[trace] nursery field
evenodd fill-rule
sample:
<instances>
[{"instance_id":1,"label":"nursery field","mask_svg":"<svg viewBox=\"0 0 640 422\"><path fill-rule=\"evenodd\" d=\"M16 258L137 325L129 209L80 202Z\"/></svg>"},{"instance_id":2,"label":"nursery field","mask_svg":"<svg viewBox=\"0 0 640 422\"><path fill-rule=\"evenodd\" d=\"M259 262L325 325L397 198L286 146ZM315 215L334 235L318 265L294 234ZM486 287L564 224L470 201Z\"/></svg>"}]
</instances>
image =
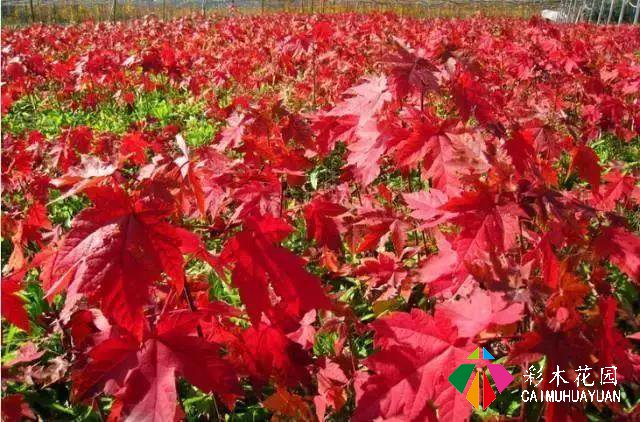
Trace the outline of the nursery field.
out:
<instances>
[{"instance_id":1,"label":"nursery field","mask_svg":"<svg viewBox=\"0 0 640 422\"><path fill-rule=\"evenodd\" d=\"M636 26L557 25L537 19L485 18L420 20L393 14L342 14L322 15L280 14L185 17L164 22L153 17L125 22L57 26L37 25L2 30L2 420L149 421L287 421L640 420L640 374L640 28Z\"/></svg>"}]
</instances>

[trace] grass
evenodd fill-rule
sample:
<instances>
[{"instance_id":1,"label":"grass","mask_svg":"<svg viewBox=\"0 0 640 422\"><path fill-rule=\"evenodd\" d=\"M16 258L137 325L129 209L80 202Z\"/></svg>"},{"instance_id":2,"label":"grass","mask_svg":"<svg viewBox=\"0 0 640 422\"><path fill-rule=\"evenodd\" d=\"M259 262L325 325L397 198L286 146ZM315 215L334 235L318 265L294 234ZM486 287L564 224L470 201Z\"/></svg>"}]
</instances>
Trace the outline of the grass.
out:
<instances>
[{"instance_id":1,"label":"grass","mask_svg":"<svg viewBox=\"0 0 640 422\"><path fill-rule=\"evenodd\" d=\"M610 134L606 134L590 145L599 157L601 162L605 163L615 161L622 162L626 170L631 170L640 168L640 137L636 137L629 142L626 142Z\"/></svg>"},{"instance_id":2,"label":"grass","mask_svg":"<svg viewBox=\"0 0 640 422\"><path fill-rule=\"evenodd\" d=\"M9 113L2 118L2 125L5 133L20 134L37 129L51 139L60 134L63 129L83 125L91 128L96 132L110 132L120 135L125 133L138 122L154 122L150 125L159 128L172 124L178 127L189 145L196 147L210 142L222 126L222 122L213 121L206 117L204 102L195 99L182 91L172 91L167 92L155 91L148 93L138 94L133 105L124 107L113 100L103 103L95 110L82 108L74 109L68 104L61 104L49 98L39 98L31 95L22 98L16 102Z\"/></svg>"}]
</instances>

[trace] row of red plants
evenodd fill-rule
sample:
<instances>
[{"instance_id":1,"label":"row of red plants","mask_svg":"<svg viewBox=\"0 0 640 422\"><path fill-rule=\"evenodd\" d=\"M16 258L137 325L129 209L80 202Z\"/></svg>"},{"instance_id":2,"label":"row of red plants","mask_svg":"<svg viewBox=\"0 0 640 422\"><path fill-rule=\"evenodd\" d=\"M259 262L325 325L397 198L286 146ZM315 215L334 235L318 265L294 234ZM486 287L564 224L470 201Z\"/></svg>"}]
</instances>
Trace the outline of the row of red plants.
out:
<instances>
[{"instance_id":1,"label":"row of red plants","mask_svg":"<svg viewBox=\"0 0 640 422\"><path fill-rule=\"evenodd\" d=\"M479 344L501 357L516 376L544 357L544 391L555 367L565 368L573 381L576 368L614 366L632 406L638 395L639 358L630 339L638 330L637 304L620 303L620 285L636 291L640 273L640 239L633 225L640 197L634 164L617 160L602 162L592 145L613 139L624 149L637 146L640 121L640 30L633 26L554 25L540 20L484 19L422 21L392 15L352 15L320 16L275 15L79 24L65 27L39 25L3 31L3 120L17 114L20 103L36 98L52 109L92 111L113 103L126 113L145 92L180 92L206 104L207 119L224 122L224 128L205 146L191 147L183 140L181 122L158 128L150 118L133 124L123 135L85 126L65 127L50 137L34 129L2 134L3 238L11 243L9 259L3 258L2 316L27 332L39 326L40 340L31 339L3 369L3 411L9 417L34 416L28 394L17 388L29 377L36 388L67 384L72 402L100 407L99 396L113 396L109 419L166 421L183 417L177 384L179 378L214 397L218 415L255 401L276 415L301 419L464 420L473 408L446 378ZM63 368L45 382L32 375L49 367L36 343L49 336L61 337ZM52 207L71 198L83 198L86 207L74 216L69 228L51 221ZM583 420L586 410L580 405L549 403L543 407L548 420ZM22 288L37 283L51 306L41 315L28 315ZM602 417L629 417L630 406L615 404L591 410ZM225 298L213 284L238 295L240 303ZM330 352L319 352L320 339L330 339Z\"/></svg>"}]
</instances>

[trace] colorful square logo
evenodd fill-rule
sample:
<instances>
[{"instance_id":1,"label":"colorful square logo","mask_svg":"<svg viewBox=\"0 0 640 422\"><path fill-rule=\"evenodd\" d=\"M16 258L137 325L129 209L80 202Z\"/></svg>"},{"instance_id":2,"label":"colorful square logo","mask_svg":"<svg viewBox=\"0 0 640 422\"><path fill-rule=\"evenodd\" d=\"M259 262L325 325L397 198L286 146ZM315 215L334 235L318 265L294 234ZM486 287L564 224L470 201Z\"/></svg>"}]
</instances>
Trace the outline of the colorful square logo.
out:
<instances>
[{"instance_id":1,"label":"colorful square logo","mask_svg":"<svg viewBox=\"0 0 640 422\"><path fill-rule=\"evenodd\" d=\"M467 390L466 399L478 410L487 408L496 398L496 393L491 385L490 378L499 394L503 392L510 384L513 380L513 376L501 364L494 364L490 363L486 364L486 368L480 367L476 364L472 363L464 363L457 367L455 371L448 378L450 383L462 394ZM495 358L483 346L482 351L482 358L480 358L480 348L477 348L466 358L470 360L494 360ZM466 388L471 379L471 385ZM480 400L482 394L482 406ZM489 377L487 374L488 369Z\"/></svg>"}]
</instances>

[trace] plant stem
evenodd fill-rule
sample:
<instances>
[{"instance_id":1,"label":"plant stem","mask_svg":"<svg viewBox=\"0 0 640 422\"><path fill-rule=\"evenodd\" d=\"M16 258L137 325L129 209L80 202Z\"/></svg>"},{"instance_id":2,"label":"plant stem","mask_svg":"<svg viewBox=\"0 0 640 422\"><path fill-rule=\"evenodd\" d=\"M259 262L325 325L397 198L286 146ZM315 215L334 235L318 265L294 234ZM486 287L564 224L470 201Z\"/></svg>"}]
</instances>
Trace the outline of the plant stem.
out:
<instances>
[{"instance_id":1,"label":"plant stem","mask_svg":"<svg viewBox=\"0 0 640 422\"><path fill-rule=\"evenodd\" d=\"M192 312L197 312L197 308L193 300L189 285L185 282L184 288L183 292L186 300L191 311ZM196 328L199 337L202 338L204 337L200 324L198 324Z\"/></svg>"}]
</instances>

